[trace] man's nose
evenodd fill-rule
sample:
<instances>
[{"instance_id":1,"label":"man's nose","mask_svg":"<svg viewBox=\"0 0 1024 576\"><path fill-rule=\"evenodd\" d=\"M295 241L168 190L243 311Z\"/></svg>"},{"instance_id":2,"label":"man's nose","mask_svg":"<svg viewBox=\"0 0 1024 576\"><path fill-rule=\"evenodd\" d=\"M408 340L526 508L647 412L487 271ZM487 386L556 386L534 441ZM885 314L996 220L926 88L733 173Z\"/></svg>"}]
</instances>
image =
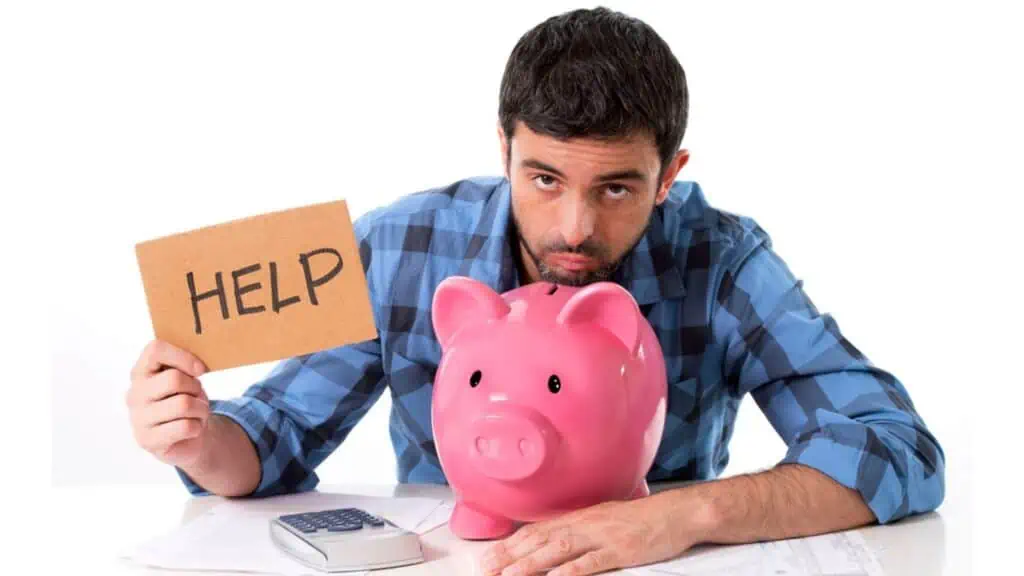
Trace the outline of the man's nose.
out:
<instances>
[{"instance_id":1,"label":"man's nose","mask_svg":"<svg viewBox=\"0 0 1024 576\"><path fill-rule=\"evenodd\" d=\"M579 246L594 233L595 211L585 201L573 200L564 203L561 215L560 230L562 237L567 244L574 247Z\"/></svg>"}]
</instances>

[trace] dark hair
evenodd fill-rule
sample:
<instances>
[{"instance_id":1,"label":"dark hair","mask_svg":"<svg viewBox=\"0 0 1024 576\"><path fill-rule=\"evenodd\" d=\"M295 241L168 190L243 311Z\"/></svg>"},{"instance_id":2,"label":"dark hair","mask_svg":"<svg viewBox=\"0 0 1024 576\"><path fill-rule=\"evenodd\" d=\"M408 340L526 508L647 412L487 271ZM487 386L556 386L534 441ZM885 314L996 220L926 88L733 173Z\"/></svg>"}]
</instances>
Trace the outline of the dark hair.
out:
<instances>
[{"instance_id":1,"label":"dark hair","mask_svg":"<svg viewBox=\"0 0 1024 576\"><path fill-rule=\"evenodd\" d=\"M524 34L515 46L508 59L500 87L499 118L507 140L511 139L517 121L522 120L532 131L560 138L585 137L616 139L640 132L653 136L661 161L662 171L679 149L687 123L688 95L684 70L662 38L648 25L638 19L600 7L592 10L575 10L547 19Z\"/></svg>"}]
</instances>

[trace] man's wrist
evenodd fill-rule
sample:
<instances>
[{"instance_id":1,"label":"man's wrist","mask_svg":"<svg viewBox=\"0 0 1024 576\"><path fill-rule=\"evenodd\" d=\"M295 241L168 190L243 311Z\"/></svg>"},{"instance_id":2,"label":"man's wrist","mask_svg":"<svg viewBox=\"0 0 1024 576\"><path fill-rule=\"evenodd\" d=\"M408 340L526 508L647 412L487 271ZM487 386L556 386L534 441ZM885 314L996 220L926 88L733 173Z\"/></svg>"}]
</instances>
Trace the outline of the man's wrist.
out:
<instances>
[{"instance_id":1,"label":"man's wrist","mask_svg":"<svg viewBox=\"0 0 1024 576\"><path fill-rule=\"evenodd\" d=\"M225 435L231 433L230 427L236 426L228 417L220 414L210 414L207 425L201 433L199 454L193 463L183 470L191 476L208 476L217 472L217 468L224 463L217 457L218 445L224 442Z\"/></svg>"},{"instance_id":2,"label":"man's wrist","mask_svg":"<svg viewBox=\"0 0 1024 576\"><path fill-rule=\"evenodd\" d=\"M703 543L729 543L745 541L746 537L766 530L768 520L762 492L764 487L759 485L758 478L750 475L739 475L732 477L696 483L663 493L665 499L656 505L665 507L670 529L676 531L672 539L686 548Z\"/></svg>"},{"instance_id":3,"label":"man's wrist","mask_svg":"<svg viewBox=\"0 0 1024 576\"><path fill-rule=\"evenodd\" d=\"M256 448L245 430L230 417L219 414L211 414L201 435L199 454L193 463L187 466L179 466L181 470L195 482L209 491L224 496L241 496L249 494L256 490L262 479L262 472Z\"/></svg>"},{"instance_id":4,"label":"man's wrist","mask_svg":"<svg viewBox=\"0 0 1024 576\"><path fill-rule=\"evenodd\" d=\"M731 512L728 505L723 502L716 485L721 481L709 481L656 493L651 497L652 504L665 519L667 529L671 534L671 540L675 549L680 552L698 544L713 541L714 535L720 532Z\"/></svg>"},{"instance_id":5,"label":"man's wrist","mask_svg":"<svg viewBox=\"0 0 1024 576\"><path fill-rule=\"evenodd\" d=\"M196 439L199 444L199 452L190 462L178 464L177 467L194 481L198 481L198 479L207 474L209 466L212 461L209 455L210 449L210 444L211 428L215 427L214 420L217 415L211 414L200 434Z\"/></svg>"}]
</instances>

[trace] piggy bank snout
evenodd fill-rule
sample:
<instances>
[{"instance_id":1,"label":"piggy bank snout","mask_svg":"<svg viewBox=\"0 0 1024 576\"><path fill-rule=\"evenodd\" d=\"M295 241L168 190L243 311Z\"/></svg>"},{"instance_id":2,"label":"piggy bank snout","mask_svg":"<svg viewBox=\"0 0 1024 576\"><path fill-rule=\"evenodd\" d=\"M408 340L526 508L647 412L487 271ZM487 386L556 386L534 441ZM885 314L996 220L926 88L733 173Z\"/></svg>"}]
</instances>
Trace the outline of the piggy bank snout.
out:
<instances>
[{"instance_id":1,"label":"piggy bank snout","mask_svg":"<svg viewBox=\"0 0 1024 576\"><path fill-rule=\"evenodd\" d=\"M497 480L511 481L524 479L534 475L552 455L555 430L544 416L530 409L502 409L491 411L473 421L469 428L470 453L475 467L480 473Z\"/></svg>"}]
</instances>

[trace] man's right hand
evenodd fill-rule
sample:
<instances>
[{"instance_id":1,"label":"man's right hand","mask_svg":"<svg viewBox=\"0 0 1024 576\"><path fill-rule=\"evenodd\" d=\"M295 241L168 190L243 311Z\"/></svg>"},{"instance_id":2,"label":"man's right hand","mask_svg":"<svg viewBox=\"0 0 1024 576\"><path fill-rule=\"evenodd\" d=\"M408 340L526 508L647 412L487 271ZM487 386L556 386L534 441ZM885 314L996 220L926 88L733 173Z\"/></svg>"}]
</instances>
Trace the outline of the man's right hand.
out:
<instances>
[{"instance_id":1,"label":"man's right hand","mask_svg":"<svg viewBox=\"0 0 1024 576\"><path fill-rule=\"evenodd\" d=\"M210 414L209 400L198 377L207 371L205 365L193 354L160 340L154 340L146 346L131 372L131 386L126 395L134 438L141 447L165 463L183 468L191 467L199 459Z\"/></svg>"}]
</instances>

